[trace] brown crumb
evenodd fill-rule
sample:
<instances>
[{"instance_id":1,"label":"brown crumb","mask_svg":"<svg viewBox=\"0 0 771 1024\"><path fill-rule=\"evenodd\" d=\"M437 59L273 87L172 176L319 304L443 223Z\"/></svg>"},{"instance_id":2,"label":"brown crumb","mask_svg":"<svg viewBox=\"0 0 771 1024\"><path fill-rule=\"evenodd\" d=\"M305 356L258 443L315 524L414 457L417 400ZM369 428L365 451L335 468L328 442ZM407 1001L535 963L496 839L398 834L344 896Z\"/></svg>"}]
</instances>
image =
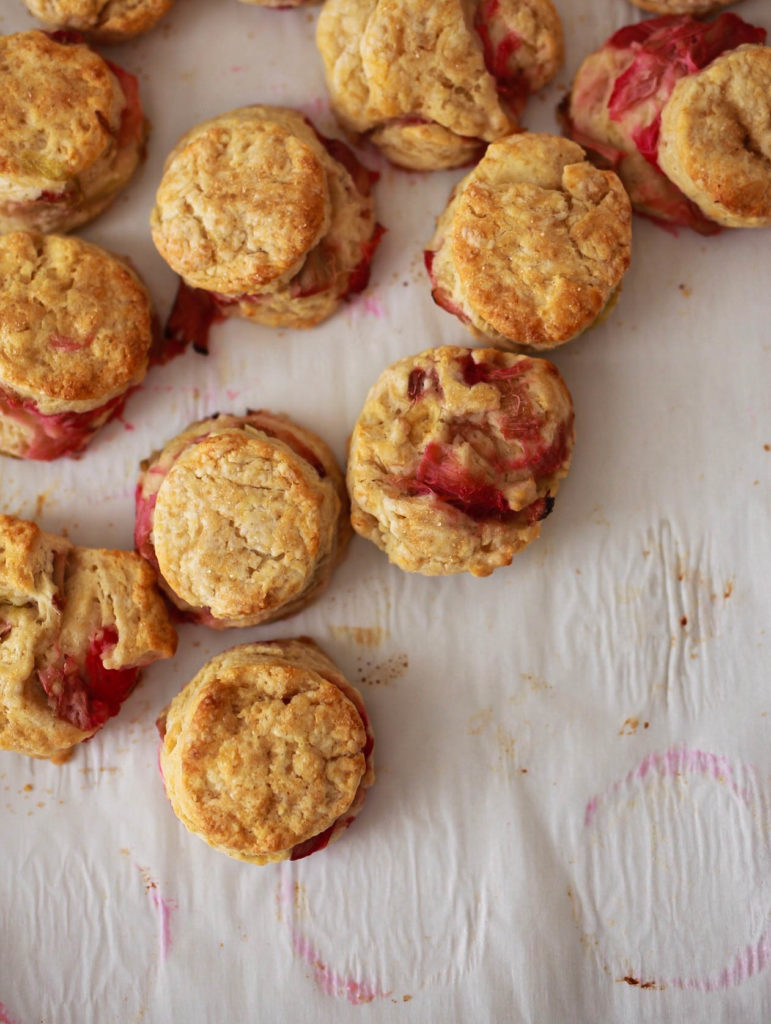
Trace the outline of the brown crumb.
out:
<instances>
[{"instance_id":1,"label":"brown crumb","mask_svg":"<svg viewBox=\"0 0 771 1024\"><path fill-rule=\"evenodd\" d=\"M686 627L688 623L688 619L686 615L683 615L680 620L680 623L681 627L686 628Z\"/></svg>"}]
</instances>

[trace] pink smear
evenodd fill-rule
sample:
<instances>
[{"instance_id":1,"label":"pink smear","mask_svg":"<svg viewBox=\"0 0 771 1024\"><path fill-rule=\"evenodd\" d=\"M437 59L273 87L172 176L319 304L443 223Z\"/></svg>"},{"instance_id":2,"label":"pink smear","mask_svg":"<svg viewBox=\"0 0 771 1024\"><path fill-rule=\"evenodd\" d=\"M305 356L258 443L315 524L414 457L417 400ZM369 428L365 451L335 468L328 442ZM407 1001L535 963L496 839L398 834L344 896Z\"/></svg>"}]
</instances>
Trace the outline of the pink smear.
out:
<instances>
[{"instance_id":1,"label":"pink smear","mask_svg":"<svg viewBox=\"0 0 771 1024\"><path fill-rule=\"evenodd\" d=\"M377 318L385 318L385 312L376 295L364 297L362 305L364 312Z\"/></svg>"},{"instance_id":2,"label":"pink smear","mask_svg":"<svg viewBox=\"0 0 771 1024\"><path fill-rule=\"evenodd\" d=\"M9 1013L4 1004L0 1003L0 1024L20 1024L16 1019L11 1017Z\"/></svg>"},{"instance_id":3,"label":"pink smear","mask_svg":"<svg viewBox=\"0 0 771 1024\"><path fill-rule=\"evenodd\" d=\"M584 826L591 825L598 809L619 791L621 787L629 784L635 780L643 780L649 775L657 775L661 778L673 777L687 773L707 775L729 787L745 804L750 805L750 795L735 781L733 769L725 757L701 750L691 750L683 746L678 748L673 748L661 754L653 753L649 755L620 781L616 782L608 793L592 797L585 807Z\"/></svg>"},{"instance_id":4,"label":"pink smear","mask_svg":"<svg viewBox=\"0 0 771 1024\"><path fill-rule=\"evenodd\" d=\"M156 890L151 890L151 898L158 911L159 919L159 938L160 958L164 962L171 947L170 926L170 920L172 912L177 909L176 901L164 899Z\"/></svg>"},{"instance_id":5,"label":"pink smear","mask_svg":"<svg viewBox=\"0 0 771 1024\"><path fill-rule=\"evenodd\" d=\"M672 978L668 984L681 989L708 992L721 991L742 983L767 967L771 957L771 926L764 933L756 945L749 945L737 953L732 964L717 974L704 979L688 978Z\"/></svg>"},{"instance_id":6,"label":"pink smear","mask_svg":"<svg viewBox=\"0 0 771 1024\"><path fill-rule=\"evenodd\" d=\"M115 419L123 425L124 430L129 431L134 431L135 427L132 423L126 420L124 414L123 413L116 415Z\"/></svg>"},{"instance_id":7,"label":"pink smear","mask_svg":"<svg viewBox=\"0 0 771 1024\"><path fill-rule=\"evenodd\" d=\"M233 65L235 66L231 66L231 72L236 73L241 72L245 70L245 67L242 65Z\"/></svg>"},{"instance_id":8,"label":"pink smear","mask_svg":"<svg viewBox=\"0 0 771 1024\"><path fill-rule=\"evenodd\" d=\"M380 998L389 995L373 986L350 979L345 978L322 962L314 945L297 930L292 929L292 944L296 953L303 958L313 971L314 981L325 994L347 999L350 1004L357 1005L371 1002L376 998Z\"/></svg>"}]
</instances>

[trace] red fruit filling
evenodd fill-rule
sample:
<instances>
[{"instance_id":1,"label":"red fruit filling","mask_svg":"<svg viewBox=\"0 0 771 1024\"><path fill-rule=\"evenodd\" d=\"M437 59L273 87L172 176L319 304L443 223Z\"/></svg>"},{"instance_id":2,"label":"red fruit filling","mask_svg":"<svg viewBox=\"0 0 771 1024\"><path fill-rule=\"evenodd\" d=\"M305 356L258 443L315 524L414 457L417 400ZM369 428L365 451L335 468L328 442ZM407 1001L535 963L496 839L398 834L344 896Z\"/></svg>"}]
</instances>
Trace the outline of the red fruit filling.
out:
<instances>
[{"instance_id":1,"label":"red fruit filling","mask_svg":"<svg viewBox=\"0 0 771 1024\"><path fill-rule=\"evenodd\" d=\"M315 134L332 158L344 166L353 180L355 186L361 195L368 197L371 193L373 185L378 181L380 176L379 172L373 171L361 164L351 149L340 140L326 137L306 118L305 120L313 130Z\"/></svg>"},{"instance_id":2,"label":"red fruit filling","mask_svg":"<svg viewBox=\"0 0 771 1024\"><path fill-rule=\"evenodd\" d=\"M105 61L113 74L118 80L126 101L126 105L121 114L121 120L116 137L118 146L123 147L135 142L142 142L144 134L144 117L139 97L138 79L134 75L110 61Z\"/></svg>"},{"instance_id":3,"label":"red fruit filling","mask_svg":"<svg viewBox=\"0 0 771 1024\"><path fill-rule=\"evenodd\" d=\"M327 477L327 472L321 461L309 447L301 441L297 435L289 428L285 427L271 417L265 417L258 411L247 410L248 419L250 424L262 432L283 442L305 461L311 465L321 479Z\"/></svg>"},{"instance_id":4,"label":"red fruit filling","mask_svg":"<svg viewBox=\"0 0 771 1024\"><path fill-rule=\"evenodd\" d=\"M225 319L221 308L222 304L212 293L203 289L191 288L180 278L176 298L164 331L164 343L155 360L157 364L162 365L184 352L191 343L196 351L202 354L208 354L209 332L212 325Z\"/></svg>"},{"instance_id":5,"label":"red fruit filling","mask_svg":"<svg viewBox=\"0 0 771 1024\"><path fill-rule=\"evenodd\" d=\"M497 91L515 112L521 111L531 90L526 76L510 59L522 44L522 38L515 32L507 29L501 19L500 0L482 0L475 15L474 28L482 43L485 65L488 71L496 80ZM504 27L504 33L497 43L493 41L499 27Z\"/></svg>"},{"instance_id":6,"label":"red fruit filling","mask_svg":"<svg viewBox=\"0 0 771 1024\"><path fill-rule=\"evenodd\" d=\"M103 655L118 642L118 633L113 625L98 630L92 637L82 671L73 657L57 649L57 660L51 665L37 671L38 678L49 699L49 704L57 716L84 731L98 729L111 717L117 714L123 702L136 684L140 668L108 669L103 665Z\"/></svg>"},{"instance_id":7,"label":"red fruit filling","mask_svg":"<svg viewBox=\"0 0 771 1024\"><path fill-rule=\"evenodd\" d=\"M442 390L435 370L431 369L427 372L420 368L416 368L411 371L408 379L407 392L408 396L413 403L423 397L428 391L432 390L442 397Z\"/></svg>"},{"instance_id":8,"label":"red fruit filling","mask_svg":"<svg viewBox=\"0 0 771 1024\"><path fill-rule=\"evenodd\" d=\"M705 67L721 54L747 43L764 43L766 30L750 25L734 14L722 14L712 23L697 21L687 16L663 16L621 29L608 39L607 46L634 51L635 55L631 64L615 81L608 105L611 120L622 122L627 114L642 103L654 100L656 109L655 117L645 126L633 128L630 135L641 154L658 170L657 156L662 108L670 96L678 80Z\"/></svg>"},{"instance_id":9,"label":"red fruit filling","mask_svg":"<svg viewBox=\"0 0 771 1024\"><path fill-rule=\"evenodd\" d=\"M375 252L381 240L387 229L380 224L376 223L371 238L361 244L362 257L360 261L350 273L347 287L341 298L345 299L364 290L369 283L371 263Z\"/></svg>"},{"instance_id":10,"label":"red fruit filling","mask_svg":"<svg viewBox=\"0 0 771 1024\"><path fill-rule=\"evenodd\" d=\"M453 303L449 296L444 290L440 288L433 273L433 265L436 254L435 250L424 250L424 262L432 284L432 297L434 302L439 306L455 316L463 323L467 325L471 323L470 318L464 313L460 307Z\"/></svg>"},{"instance_id":11,"label":"red fruit filling","mask_svg":"<svg viewBox=\"0 0 771 1024\"><path fill-rule=\"evenodd\" d=\"M100 425L97 420L109 410L107 422L121 413L128 397L136 388L131 389L94 409L79 413L43 414L32 399L23 399L4 389L0 389L0 417L14 420L21 424L32 438L20 457L41 461L50 461L65 455L76 457L81 454Z\"/></svg>"}]
</instances>

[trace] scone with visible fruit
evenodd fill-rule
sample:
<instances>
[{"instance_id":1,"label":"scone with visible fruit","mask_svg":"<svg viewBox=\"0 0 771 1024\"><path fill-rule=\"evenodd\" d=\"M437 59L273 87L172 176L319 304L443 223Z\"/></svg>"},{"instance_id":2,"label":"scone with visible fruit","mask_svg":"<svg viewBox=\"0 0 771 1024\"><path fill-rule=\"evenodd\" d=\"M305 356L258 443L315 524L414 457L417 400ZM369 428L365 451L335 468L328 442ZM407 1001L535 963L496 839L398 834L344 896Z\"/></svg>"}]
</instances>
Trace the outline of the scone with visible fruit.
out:
<instances>
[{"instance_id":1,"label":"scone with visible fruit","mask_svg":"<svg viewBox=\"0 0 771 1024\"><path fill-rule=\"evenodd\" d=\"M557 369L549 361L487 349L471 349L447 346L404 359L386 369L370 391L351 438L347 474L354 530L384 550L391 561L405 570L434 576L465 572L481 577L512 561L511 557L540 535L541 522L552 510L556 492L569 467L574 439L572 399Z\"/></svg>"},{"instance_id":2,"label":"scone with visible fruit","mask_svg":"<svg viewBox=\"0 0 771 1024\"><path fill-rule=\"evenodd\" d=\"M478 157L486 144L514 130L527 96L552 80L563 60L562 25L550 0L327 0L319 17L317 37L333 108L343 127L352 135L368 137L393 162L409 169L426 170L460 166Z\"/></svg>"},{"instance_id":3,"label":"scone with visible fruit","mask_svg":"<svg viewBox=\"0 0 771 1024\"><path fill-rule=\"evenodd\" d=\"M173 700L157 721L161 735L160 764L166 791L175 813L188 830L218 850L240 860L258 864L305 857L335 842L361 811L367 791L374 781L372 732L361 697L313 640L302 638L240 645L213 658Z\"/></svg>"},{"instance_id":4,"label":"scone with visible fruit","mask_svg":"<svg viewBox=\"0 0 771 1024\"><path fill-rule=\"evenodd\" d=\"M367 286L371 259L383 229L376 225L371 187L373 176L340 141L323 139L304 116L288 108L253 106L229 112L195 127L182 138L168 158L152 215L152 236L161 255L183 280L167 331L181 341L203 346L210 323L227 315L239 315L268 326L311 327L331 315L343 299Z\"/></svg>"},{"instance_id":5,"label":"scone with visible fruit","mask_svg":"<svg viewBox=\"0 0 771 1024\"><path fill-rule=\"evenodd\" d=\"M475 334L507 349L521 345L547 350L570 340L592 325L614 302L631 259L631 205L617 174L594 168L578 145L557 136L522 133L492 143L481 161L455 188L424 256L435 302L457 316Z\"/></svg>"},{"instance_id":6,"label":"scone with visible fruit","mask_svg":"<svg viewBox=\"0 0 771 1024\"><path fill-rule=\"evenodd\" d=\"M711 22L698 21L686 15L657 17L619 30L581 64L563 108L566 133L587 149L602 166L612 166L623 181L635 209L661 222L690 227L706 236L720 230L712 201L717 193L734 188L730 183L718 184L725 172L756 182L765 165L766 195L771 194L768 166L769 129L768 62L764 42L767 30L747 24L734 14L724 13ZM705 163L704 148L712 150L706 159L713 184L709 185L699 171L678 172L682 164ZM711 71L712 61L739 50L748 56L720 63L721 71ZM699 114L678 115L691 100L698 105ZM715 88L726 89L718 98Z\"/></svg>"},{"instance_id":7,"label":"scone with visible fruit","mask_svg":"<svg viewBox=\"0 0 771 1024\"><path fill-rule=\"evenodd\" d=\"M102 44L117 44L149 31L171 7L173 0L24 0L31 13L49 28L81 32L92 41Z\"/></svg>"},{"instance_id":8,"label":"scone with visible fruit","mask_svg":"<svg viewBox=\"0 0 771 1024\"><path fill-rule=\"evenodd\" d=\"M137 683L141 668L161 658L170 658L176 650L176 636L164 603L155 586L155 574L143 559L132 552L83 548L40 530L34 523L0 515L0 748L42 758L64 759L73 746L93 735L119 708Z\"/></svg>"},{"instance_id":9,"label":"scone with visible fruit","mask_svg":"<svg viewBox=\"0 0 771 1024\"><path fill-rule=\"evenodd\" d=\"M0 453L22 458L46 460L81 454L99 427L122 412L127 396L144 378L157 326L149 292L134 271L122 259L78 238L15 231L0 237Z\"/></svg>"},{"instance_id":10,"label":"scone with visible fruit","mask_svg":"<svg viewBox=\"0 0 771 1024\"><path fill-rule=\"evenodd\" d=\"M106 61L82 42L61 41L38 30L0 37L0 232L27 229L50 232L69 231L89 221L106 209L132 176L144 156L147 127L140 104L136 78L113 63Z\"/></svg>"},{"instance_id":11,"label":"scone with visible fruit","mask_svg":"<svg viewBox=\"0 0 771 1024\"><path fill-rule=\"evenodd\" d=\"M259 411L240 416L225 415L192 424L144 463L137 491L135 539L137 550L157 568L161 586L175 605L189 618L216 628L250 626L288 616L302 609L326 587L333 569L343 557L350 534L344 479L331 451L319 437L280 415Z\"/></svg>"}]
</instances>

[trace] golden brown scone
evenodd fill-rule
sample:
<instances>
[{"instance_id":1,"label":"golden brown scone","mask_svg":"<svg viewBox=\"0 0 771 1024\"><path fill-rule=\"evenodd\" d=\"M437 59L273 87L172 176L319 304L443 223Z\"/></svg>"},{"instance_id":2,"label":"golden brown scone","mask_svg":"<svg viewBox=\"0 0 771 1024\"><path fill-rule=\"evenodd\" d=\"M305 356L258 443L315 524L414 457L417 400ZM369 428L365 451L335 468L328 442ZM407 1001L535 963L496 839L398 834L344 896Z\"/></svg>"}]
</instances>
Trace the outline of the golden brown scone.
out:
<instances>
[{"instance_id":1,"label":"golden brown scone","mask_svg":"<svg viewBox=\"0 0 771 1024\"><path fill-rule=\"evenodd\" d=\"M724 52L730 52L746 43L762 43L766 30L749 25L733 14L721 14L714 22L700 22L686 15L657 17L619 30L597 51L586 58L579 69L563 111L566 133L588 150L598 165L615 169L627 189L635 210L661 221L689 227L707 236L720 230L712 216L691 200L665 170L660 160L662 113L678 81L703 68ZM720 129L711 125L711 114L707 112L704 124L706 135Z\"/></svg>"},{"instance_id":2,"label":"golden brown scone","mask_svg":"<svg viewBox=\"0 0 771 1024\"><path fill-rule=\"evenodd\" d=\"M321 0L240 0L243 2L258 6L282 9L314 5L321 2Z\"/></svg>"},{"instance_id":3,"label":"golden brown scone","mask_svg":"<svg viewBox=\"0 0 771 1024\"><path fill-rule=\"evenodd\" d=\"M516 129L516 117L527 95L552 80L563 59L562 24L550 0L327 0L319 17L317 37L333 107L344 129L355 135L367 135L392 162L411 169L426 170L460 166L477 156L485 144Z\"/></svg>"},{"instance_id":4,"label":"golden brown scone","mask_svg":"<svg viewBox=\"0 0 771 1024\"><path fill-rule=\"evenodd\" d=\"M436 302L460 318L475 336L487 338L507 349L522 345L546 350L569 340L591 326L614 299L631 258L631 205L621 182L612 171L600 171L590 164L580 146L557 136L522 133L493 142L476 168L459 183L438 223L425 255Z\"/></svg>"},{"instance_id":5,"label":"golden brown scone","mask_svg":"<svg viewBox=\"0 0 771 1024\"><path fill-rule=\"evenodd\" d=\"M62 759L74 745L94 734L110 717L118 713L121 704L135 686L142 666L174 654L177 640L164 603L155 586L155 573L144 560L132 552L79 548L62 538L43 532L33 523L0 515L0 748L43 758Z\"/></svg>"},{"instance_id":6,"label":"golden brown scone","mask_svg":"<svg viewBox=\"0 0 771 1024\"><path fill-rule=\"evenodd\" d=\"M122 259L78 238L16 231L0 237L0 452L17 457L46 460L82 452L98 428L122 410L128 393L144 378L156 326L150 294L136 274Z\"/></svg>"},{"instance_id":7,"label":"golden brown scone","mask_svg":"<svg viewBox=\"0 0 771 1024\"><path fill-rule=\"evenodd\" d=\"M158 569L161 585L174 604L193 619L217 628L255 625L290 615L300 610L323 590L346 549L350 533L345 482L332 453L319 437L281 416L260 410L241 417L226 415L194 423L143 464L137 495L135 538L137 550Z\"/></svg>"},{"instance_id":8,"label":"golden brown scone","mask_svg":"<svg viewBox=\"0 0 771 1024\"><path fill-rule=\"evenodd\" d=\"M72 230L104 211L131 177L144 156L147 126L140 107L136 78L102 58L82 43L58 42L39 30L0 37L0 232L27 229L51 232Z\"/></svg>"},{"instance_id":9,"label":"golden brown scone","mask_svg":"<svg viewBox=\"0 0 771 1024\"><path fill-rule=\"evenodd\" d=\"M572 399L558 371L549 361L487 349L474 350L447 346L404 359L386 369L370 391L351 438L347 474L354 530L380 547L399 568L428 575L443 575L467 571L481 577L512 561L512 556L540 535L541 521L550 513L559 484L569 468L574 436Z\"/></svg>"},{"instance_id":10,"label":"golden brown scone","mask_svg":"<svg viewBox=\"0 0 771 1024\"><path fill-rule=\"evenodd\" d=\"M771 225L771 47L746 45L720 56L704 70L680 79L663 109L658 154L659 164L671 181L711 219L727 227L759 227Z\"/></svg>"},{"instance_id":11,"label":"golden brown scone","mask_svg":"<svg viewBox=\"0 0 771 1024\"><path fill-rule=\"evenodd\" d=\"M214 302L220 316L237 314L270 326L309 327L331 315L344 297L366 286L371 257L382 230L376 225L370 188L373 177L341 142L323 139L304 116L287 108L255 106L230 112L197 126L183 137L167 159L151 222L156 248L189 288L181 291L177 306L194 289L204 290L204 302Z\"/></svg>"},{"instance_id":12,"label":"golden brown scone","mask_svg":"<svg viewBox=\"0 0 771 1024\"><path fill-rule=\"evenodd\" d=\"M31 13L49 28L79 31L91 41L102 44L118 44L150 30L171 7L173 0L24 0Z\"/></svg>"},{"instance_id":13,"label":"golden brown scone","mask_svg":"<svg viewBox=\"0 0 771 1024\"><path fill-rule=\"evenodd\" d=\"M638 7L647 11L663 15L687 14L692 15L706 15L727 6L736 4L740 0L630 0Z\"/></svg>"},{"instance_id":14,"label":"golden brown scone","mask_svg":"<svg viewBox=\"0 0 771 1024\"><path fill-rule=\"evenodd\" d=\"M373 737L361 697L313 640L301 638L241 645L216 656L174 699L157 721L162 737L160 763L166 791L174 811L187 829L230 857L258 864L305 857L337 840L358 814L373 780Z\"/></svg>"}]
</instances>

